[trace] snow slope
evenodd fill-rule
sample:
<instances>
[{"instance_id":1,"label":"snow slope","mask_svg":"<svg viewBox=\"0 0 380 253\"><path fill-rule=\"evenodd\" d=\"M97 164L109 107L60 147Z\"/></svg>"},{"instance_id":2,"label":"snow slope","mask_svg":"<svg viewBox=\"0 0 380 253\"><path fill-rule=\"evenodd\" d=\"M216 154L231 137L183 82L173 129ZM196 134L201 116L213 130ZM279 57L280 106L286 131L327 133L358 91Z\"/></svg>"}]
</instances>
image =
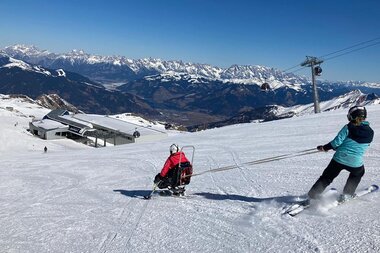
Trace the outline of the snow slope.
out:
<instances>
[{"instance_id":1,"label":"snow slope","mask_svg":"<svg viewBox=\"0 0 380 253\"><path fill-rule=\"evenodd\" d=\"M334 98L330 100L320 102L320 107L321 111L326 111L335 110L339 108L346 108L347 110L353 106L358 105L363 106L376 105L380 104L380 98L375 98L367 99L370 95L362 93L360 90L355 90L350 92ZM310 114L314 114L314 103L303 105L297 105L290 107L286 107L278 106L274 113L278 116L291 115L297 115L297 116Z\"/></svg>"},{"instance_id":2,"label":"snow slope","mask_svg":"<svg viewBox=\"0 0 380 253\"><path fill-rule=\"evenodd\" d=\"M43 141L31 136L24 131L28 121L5 110L0 110L1 129L9 128L5 134L0 135L2 146L0 158L0 202L0 252L380 252L380 193L372 194L329 211L312 208L294 218L280 215L281 209L294 198L306 192L320 175L332 157L332 152L302 156L215 173L208 173L193 177L191 183L187 188L187 199L157 196L148 201L140 198L150 192L154 175L159 172L167 156L170 144L174 142L182 145L194 145L196 149L194 167L196 173L231 165L240 164L259 159L305 150L330 141L346 122L346 109L263 123L237 125L194 133L177 133L160 142L135 144L96 149L79 146L60 141ZM376 133L374 141L365 158L366 171L359 188L375 183L380 184L379 162L380 154L380 106L368 106L369 120ZM348 174L343 171L331 186L342 189ZM45 145L50 149L45 155L41 150ZM19 126L12 126L16 120Z\"/></svg>"}]
</instances>

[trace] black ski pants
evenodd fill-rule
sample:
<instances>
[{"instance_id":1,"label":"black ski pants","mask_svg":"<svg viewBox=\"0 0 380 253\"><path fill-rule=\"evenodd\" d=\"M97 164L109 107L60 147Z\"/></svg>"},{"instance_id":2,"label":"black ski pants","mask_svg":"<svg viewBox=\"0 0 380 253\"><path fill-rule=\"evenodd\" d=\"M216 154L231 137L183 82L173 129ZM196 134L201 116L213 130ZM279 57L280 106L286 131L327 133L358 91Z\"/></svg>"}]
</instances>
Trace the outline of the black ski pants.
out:
<instances>
[{"instance_id":1,"label":"black ski pants","mask_svg":"<svg viewBox=\"0 0 380 253\"><path fill-rule=\"evenodd\" d=\"M178 186L178 178L179 168L178 166L174 168L169 170L167 176L163 178L162 179L160 183L158 184L158 188L160 189L164 189L170 187L168 186L174 187Z\"/></svg>"},{"instance_id":2,"label":"black ski pants","mask_svg":"<svg viewBox=\"0 0 380 253\"><path fill-rule=\"evenodd\" d=\"M309 198L318 198L320 194L324 191L327 186L333 182L333 181L339 174L342 170L346 170L350 172L349 176L343 190L343 193L353 195L361 179L365 172L364 165L360 167L355 168L344 165L339 163L332 159L327 167L321 176L312 187L308 193Z\"/></svg>"}]
</instances>

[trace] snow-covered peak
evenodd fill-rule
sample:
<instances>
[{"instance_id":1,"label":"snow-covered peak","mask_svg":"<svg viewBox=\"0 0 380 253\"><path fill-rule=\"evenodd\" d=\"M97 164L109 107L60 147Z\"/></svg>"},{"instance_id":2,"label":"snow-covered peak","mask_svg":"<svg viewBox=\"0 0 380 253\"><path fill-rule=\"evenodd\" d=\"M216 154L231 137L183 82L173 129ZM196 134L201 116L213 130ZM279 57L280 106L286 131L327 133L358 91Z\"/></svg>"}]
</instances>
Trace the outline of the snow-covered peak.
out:
<instances>
[{"instance_id":1,"label":"snow-covered peak","mask_svg":"<svg viewBox=\"0 0 380 253\"><path fill-rule=\"evenodd\" d=\"M167 71L161 74L148 76L144 77L145 80L151 81L170 82L177 82L183 80L184 80L190 83L207 83L208 79L205 79L195 74L191 74L184 72Z\"/></svg>"},{"instance_id":2,"label":"snow-covered peak","mask_svg":"<svg viewBox=\"0 0 380 253\"><path fill-rule=\"evenodd\" d=\"M5 47L3 51L8 54L12 55L17 54L33 56L39 56L52 54L49 51L45 50L41 50L35 46L31 45L25 45L19 44L21 45L17 45Z\"/></svg>"},{"instance_id":3,"label":"snow-covered peak","mask_svg":"<svg viewBox=\"0 0 380 253\"><path fill-rule=\"evenodd\" d=\"M176 60L169 61L165 61L160 59L150 58L143 58L145 59L133 60L129 60L128 65L134 72L138 73L144 70L154 71L158 73L174 72L183 73L187 73L193 75L197 75L201 77L213 79L220 78L220 74L223 70L221 68L210 66L212 65L204 64L188 63L181 61L174 61Z\"/></svg>"},{"instance_id":4,"label":"snow-covered peak","mask_svg":"<svg viewBox=\"0 0 380 253\"><path fill-rule=\"evenodd\" d=\"M11 57L3 57L4 61L3 59L2 63L4 65L0 65L0 68L19 68L26 71L35 72L40 73L46 75L51 75L50 71L47 70L39 66L29 64L23 61L15 59Z\"/></svg>"},{"instance_id":5,"label":"snow-covered peak","mask_svg":"<svg viewBox=\"0 0 380 253\"><path fill-rule=\"evenodd\" d=\"M221 77L228 80L239 83L244 83L249 84L255 83L260 85L264 83L268 83L274 89L284 86L299 86L308 82L307 79L290 73L286 73L276 69L258 65L233 65L222 72Z\"/></svg>"},{"instance_id":6,"label":"snow-covered peak","mask_svg":"<svg viewBox=\"0 0 380 253\"><path fill-rule=\"evenodd\" d=\"M81 50L74 49L68 54L76 56L81 56L90 55L88 54L87 54L83 51L85 50L79 49Z\"/></svg>"}]
</instances>

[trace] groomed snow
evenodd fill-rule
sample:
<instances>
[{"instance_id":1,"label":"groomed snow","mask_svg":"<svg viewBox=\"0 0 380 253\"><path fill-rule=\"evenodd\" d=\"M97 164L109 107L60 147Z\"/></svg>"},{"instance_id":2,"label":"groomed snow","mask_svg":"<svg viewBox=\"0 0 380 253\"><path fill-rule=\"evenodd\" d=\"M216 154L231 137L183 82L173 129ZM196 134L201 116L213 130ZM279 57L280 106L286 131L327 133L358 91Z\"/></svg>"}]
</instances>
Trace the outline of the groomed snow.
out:
<instances>
[{"instance_id":1,"label":"groomed snow","mask_svg":"<svg viewBox=\"0 0 380 253\"><path fill-rule=\"evenodd\" d=\"M168 154L170 143L195 146L194 173L203 172L212 169L309 149L330 141L346 122L346 110L341 110L283 120L257 124L242 124L190 134L177 133L160 142L124 145L104 148L89 148L66 140L44 141L32 136L25 130L29 118L19 116L4 109L0 109L1 142L0 169L0 201L0 252L227 252L380 252L380 193L375 193L328 211L312 208L295 217L281 216L281 209L294 198L307 192L331 159L332 152L302 156L216 173L208 173L194 177L187 189L187 199L157 196L148 201L140 198L151 190L153 177L161 168ZM366 171L359 188L380 182L380 106L369 106L369 119L376 134L374 141L365 158ZM343 171L331 186L341 190L348 174ZM48 153L43 153L43 146L48 146Z\"/></svg>"}]
</instances>

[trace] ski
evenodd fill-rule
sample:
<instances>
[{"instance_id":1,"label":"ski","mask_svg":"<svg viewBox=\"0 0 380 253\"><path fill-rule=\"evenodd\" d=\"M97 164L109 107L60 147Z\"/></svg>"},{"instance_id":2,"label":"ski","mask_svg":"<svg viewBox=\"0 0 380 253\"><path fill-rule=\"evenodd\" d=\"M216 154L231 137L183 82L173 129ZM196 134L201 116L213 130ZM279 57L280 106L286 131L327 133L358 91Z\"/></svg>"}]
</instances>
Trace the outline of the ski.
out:
<instances>
[{"instance_id":1,"label":"ski","mask_svg":"<svg viewBox=\"0 0 380 253\"><path fill-rule=\"evenodd\" d=\"M368 194L375 192L379 190L379 186L374 184L366 188L356 192L354 196L352 198L346 199L341 198L342 195L341 195L333 202L331 206L328 210L351 201L359 198Z\"/></svg>"},{"instance_id":2,"label":"ski","mask_svg":"<svg viewBox=\"0 0 380 253\"><path fill-rule=\"evenodd\" d=\"M308 198L305 199L291 204L286 207L282 214L286 214L291 216L295 216L302 212L303 211L308 208L312 205L314 200L309 201L311 200ZM330 197L337 194L337 190L335 188L331 188L322 194L318 201L319 203L320 201L325 202L332 198Z\"/></svg>"},{"instance_id":3,"label":"ski","mask_svg":"<svg viewBox=\"0 0 380 253\"><path fill-rule=\"evenodd\" d=\"M159 192L158 191L158 195L164 197L185 197L185 196L184 192L179 193L171 191L172 190L163 190Z\"/></svg>"},{"instance_id":4,"label":"ski","mask_svg":"<svg viewBox=\"0 0 380 253\"><path fill-rule=\"evenodd\" d=\"M379 187L380 186L374 185L372 185L362 190L358 191L357 191L354 197L344 201L340 201L340 196L342 195L337 195L337 191L334 187L325 193L323 195L320 199L315 202L316 203L322 203L323 206L327 207L327 211L333 208L348 202L356 199L373 192L378 191ZM283 213L283 214L287 214L293 217L297 215L306 209L314 205L313 202L311 202L307 200L302 200L304 201L297 202L290 205Z\"/></svg>"},{"instance_id":5,"label":"ski","mask_svg":"<svg viewBox=\"0 0 380 253\"><path fill-rule=\"evenodd\" d=\"M169 192L166 190L162 191L157 191L153 194L151 195L143 196L143 198L147 200L158 197L169 198L167 197L177 198L181 198L186 199L191 197L190 195L180 194L174 194L171 192Z\"/></svg>"},{"instance_id":6,"label":"ski","mask_svg":"<svg viewBox=\"0 0 380 253\"><path fill-rule=\"evenodd\" d=\"M163 197L181 197L183 198L187 196L184 194L185 190L184 188L176 189L165 189L157 191L155 186L152 191L149 195L148 195L142 197L147 200L151 199L153 195L157 195L154 193L158 193L156 194Z\"/></svg>"},{"instance_id":7,"label":"ski","mask_svg":"<svg viewBox=\"0 0 380 253\"><path fill-rule=\"evenodd\" d=\"M296 203L294 203L287 207L283 214L287 214L291 216L294 216L298 214L310 206L310 201L309 199L305 199L307 200L300 201Z\"/></svg>"}]
</instances>

